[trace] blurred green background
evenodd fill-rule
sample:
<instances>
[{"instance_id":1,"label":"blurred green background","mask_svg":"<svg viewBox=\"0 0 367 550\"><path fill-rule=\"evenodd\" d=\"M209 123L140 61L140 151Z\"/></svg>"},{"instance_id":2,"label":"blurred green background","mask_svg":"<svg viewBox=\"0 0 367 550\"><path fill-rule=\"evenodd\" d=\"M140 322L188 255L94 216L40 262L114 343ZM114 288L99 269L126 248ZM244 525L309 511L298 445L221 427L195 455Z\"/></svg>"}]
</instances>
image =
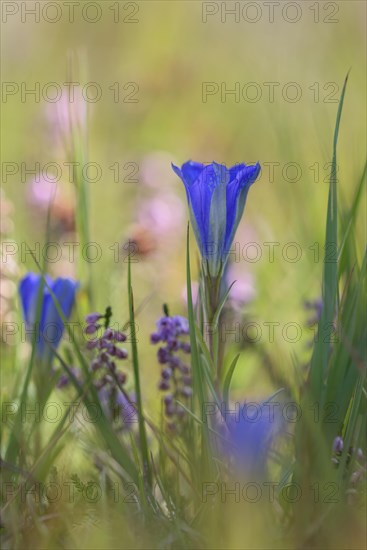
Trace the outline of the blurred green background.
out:
<instances>
[{"instance_id":1,"label":"blurred green background","mask_svg":"<svg viewBox=\"0 0 367 550\"><path fill-rule=\"evenodd\" d=\"M246 307L246 318L258 322L262 328L261 345L276 361L277 367L286 377L293 377L292 357L295 353L304 361L308 356L307 344L314 333L305 327L304 300L317 298L320 293L328 184L337 101L347 71L351 69L341 127L338 161L339 201L347 207L363 171L366 146L364 122L366 117L365 36L366 3L352 0L339 2L282 2L274 8L274 23L269 22L269 7L261 1L245 9L246 2L153 1L137 2L95 2L100 8L101 20L91 23L97 12L91 5L82 17L83 2L77 3L74 23L69 22L69 12L61 1L61 20L53 23L26 14L22 23L21 11L7 17L2 26L2 82L33 88L39 81L41 94L39 103L31 94L22 102L21 92L3 98L2 163L6 162L26 163L27 167L65 161L47 114L53 105L42 98L42 90L50 81L60 85L71 80L68 74L68 61L71 51L79 63L73 81L97 83L102 91L101 100L89 105L89 161L100 164L103 178L89 185L91 206L90 217L91 239L101 245L102 259L92 265L96 309L102 310L111 303L118 323L127 321L126 260L115 264L110 246L125 242L136 229L142 202L174 193L185 207L182 224L175 224L154 244L152 253L136 256L133 266L135 298L138 304L150 297L138 319L142 376L151 399L155 399L159 368L148 340L165 301L173 313L186 314L182 295L185 284L186 198L182 184L170 170L170 161L180 164L189 159L205 162L217 161L230 165L240 162L261 162L262 176L249 193L244 219L236 239L242 249L247 241L258 242L263 254L257 263L241 258L236 267L236 277L252 275L256 296ZM30 175L23 183L19 173L2 179L3 189L14 204L12 237L19 243L42 242L47 214L33 211L26 198ZM262 358L248 350L233 381L239 395L264 395L271 386L266 376L261 377ZM137 163L137 182L115 182L111 164ZM120 83L121 99L134 88L122 89L127 82L138 86L135 103L115 102L111 86ZM298 242L303 257L298 262L285 261L281 250L289 242ZM282 327L292 321L303 328L302 337L293 343L282 337ZM53 275L72 274L74 267L60 262L52 266ZM202 88L207 82L218 84L219 91L203 101ZM19 271L36 270L29 255L24 264L18 254ZM275 341L270 343L265 322L277 322ZM295 91L288 83L295 83L302 94L298 102L286 101L285 94L292 98ZM278 242L274 262L270 262L266 242ZM253 101L255 87L249 88L247 100L241 92L252 82L262 94L258 101ZM358 229L362 255L365 212L361 213ZM284 172L287 163L296 163L302 173L297 179L292 168ZM238 22L222 7L240 9ZM273 102L269 101L269 88L265 83L276 83ZM233 90L238 82L241 97L219 92ZM66 172L58 186L71 189ZM320 260L315 261L313 244L320 243ZM267 163L276 163L273 181ZM56 13L50 6L45 13L50 20ZM204 10L216 12L203 21ZM292 23L284 19L294 19L301 12L300 20ZM151 225L143 239L155 232ZM315 177L315 167L319 166L319 178ZM113 21L119 8L119 22ZM156 169L147 176L153 163Z\"/></svg>"}]
</instances>

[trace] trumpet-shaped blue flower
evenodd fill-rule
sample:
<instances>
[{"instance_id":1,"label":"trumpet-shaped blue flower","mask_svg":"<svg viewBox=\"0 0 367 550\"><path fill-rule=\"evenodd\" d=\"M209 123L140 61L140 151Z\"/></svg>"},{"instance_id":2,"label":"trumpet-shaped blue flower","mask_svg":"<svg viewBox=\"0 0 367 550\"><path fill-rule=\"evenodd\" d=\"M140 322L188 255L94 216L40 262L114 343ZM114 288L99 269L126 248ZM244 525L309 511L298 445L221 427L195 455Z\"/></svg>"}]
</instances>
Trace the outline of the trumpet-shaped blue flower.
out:
<instances>
[{"instance_id":1,"label":"trumpet-shaped blue flower","mask_svg":"<svg viewBox=\"0 0 367 550\"><path fill-rule=\"evenodd\" d=\"M28 330L36 332L36 351L38 359L45 363L50 363L53 357L52 347L56 348L59 344L64 330L64 323L56 308L53 298L49 290L42 280L42 276L32 273L28 273L20 282L19 290L24 319ZM71 279L65 278L58 278L54 280L47 276L45 276L48 285L55 296L66 319L70 317L75 300L76 291L79 285ZM38 298L41 285L43 285L41 298L39 323L36 327Z\"/></svg>"},{"instance_id":2,"label":"trumpet-shaped blue flower","mask_svg":"<svg viewBox=\"0 0 367 550\"><path fill-rule=\"evenodd\" d=\"M228 440L223 448L223 454L233 456L236 468L243 473L252 474L257 474L261 476L265 474L267 458L271 447L275 440L284 430L284 421L278 411L266 404L256 403L252 402L247 405L246 403L240 407L238 416L232 415L226 419L226 423L228 430L227 436Z\"/></svg>"},{"instance_id":3,"label":"trumpet-shaped blue flower","mask_svg":"<svg viewBox=\"0 0 367 550\"><path fill-rule=\"evenodd\" d=\"M172 165L174 171L182 180L185 186L190 212L191 221L198 245L208 274L214 277L219 274L227 259L234 237L237 228L243 213L249 188L256 180L260 172L260 164L251 165L239 164L229 169L225 166L214 162L208 165L189 161L182 165L181 169L176 166Z\"/></svg>"}]
</instances>

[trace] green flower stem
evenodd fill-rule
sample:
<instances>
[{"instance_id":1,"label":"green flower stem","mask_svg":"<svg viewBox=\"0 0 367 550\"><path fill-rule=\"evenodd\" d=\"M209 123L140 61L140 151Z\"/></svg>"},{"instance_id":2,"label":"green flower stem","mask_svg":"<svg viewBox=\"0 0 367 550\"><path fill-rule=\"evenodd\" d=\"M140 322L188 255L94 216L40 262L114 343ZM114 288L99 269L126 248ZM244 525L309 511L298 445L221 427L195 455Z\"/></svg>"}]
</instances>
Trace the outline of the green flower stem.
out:
<instances>
[{"instance_id":1,"label":"green flower stem","mask_svg":"<svg viewBox=\"0 0 367 550\"><path fill-rule=\"evenodd\" d=\"M38 457L41 455L43 445L41 419L43 412L53 388L53 381L50 375L51 364L46 364L40 360L36 360L35 368L33 373L34 375L35 395L36 401L35 399L36 410L39 411L39 416L36 411L36 417L40 416L35 423L35 439L34 437L35 445L34 449L35 451L35 456Z\"/></svg>"},{"instance_id":2,"label":"green flower stem","mask_svg":"<svg viewBox=\"0 0 367 550\"><path fill-rule=\"evenodd\" d=\"M208 325L208 330L206 331L208 348L216 371L213 374L215 381L215 387L219 395L221 394L220 389L220 375L221 368L218 360L219 356L219 340L218 319L215 321L217 309L219 305L221 274L215 277L208 275L205 276L205 284L206 316L206 321Z\"/></svg>"}]
</instances>

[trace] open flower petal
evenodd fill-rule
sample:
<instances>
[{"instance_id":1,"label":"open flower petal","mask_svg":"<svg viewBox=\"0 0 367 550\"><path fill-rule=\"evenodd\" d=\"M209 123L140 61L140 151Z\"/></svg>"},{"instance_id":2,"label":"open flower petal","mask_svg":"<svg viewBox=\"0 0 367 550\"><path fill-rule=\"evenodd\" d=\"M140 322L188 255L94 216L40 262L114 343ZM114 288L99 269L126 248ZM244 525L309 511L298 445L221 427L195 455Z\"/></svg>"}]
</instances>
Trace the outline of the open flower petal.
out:
<instances>
[{"instance_id":1,"label":"open flower petal","mask_svg":"<svg viewBox=\"0 0 367 550\"><path fill-rule=\"evenodd\" d=\"M218 275L226 262L236 229L243 213L249 187L257 178L260 172L260 164L248 166L244 164L239 164L229 169L223 165L214 162L205 166L200 163L188 161L180 168L172 165L173 169L183 182L186 190L192 225L204 264L208 267L209 273L213 277Z\"/></svg>"}]
</instances>

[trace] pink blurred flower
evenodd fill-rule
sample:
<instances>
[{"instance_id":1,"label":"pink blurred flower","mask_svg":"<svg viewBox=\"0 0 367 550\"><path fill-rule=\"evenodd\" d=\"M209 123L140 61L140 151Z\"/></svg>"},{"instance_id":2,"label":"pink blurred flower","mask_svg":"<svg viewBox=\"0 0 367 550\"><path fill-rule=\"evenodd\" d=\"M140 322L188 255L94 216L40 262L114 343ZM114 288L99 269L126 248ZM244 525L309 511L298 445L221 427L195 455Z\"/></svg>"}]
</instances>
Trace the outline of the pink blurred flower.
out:
<instances>
[{"instance_id":1,"label":"pink blurred flower","mask_svg":"<svg viewBox=\"0 0 367 550\"><path fill-rule=\"evenodd\" d=\"M240 307L252 301L256 296L254 276L250 272L246 271L243 264L237 263L232 263L228 266L227 275L227 280L229 285L236 281L230 291L229 298L232 304L232 305Z\"/></svg>"},{"instance_id":2,"label":"pink blurred flower","mask_svg":"<svg viewBox=\"0 0 367 550\"><path fill-rule=\"evenodd\" d=\"M141 179L143 184L158 190L173 184L175 180L171 167L172 155L167 152L159 151L148 154L144 157L141 163L140 170Z\"/></svg>"},{"instance_id":3,"label":"pink blurred flower","mask_svg":"<svg viewBox=\"0 0 367 550\"><path fill-rule=\"evenodd\" d=\"M81 87L65 87L62 92L60 99L53 103L49 104L47 113L49 121L54 133L54 138L61 141L65 147L72 137L74 131L83 136L86 132L87 118L87 103L83 95Z\"/></svg>"},{"instance_id":4,"label":"pink blurred flower","mask_svg":"<svg viewBox=\"0 0 367 550\"><path fill-rule=\"evenodd\" d=\"M49 204L55 200L58 193L57 184L39 175L27 184L26 194L27 200L31 205L37 206L43 208L48 208Z\"/></svg>"},{"instance_id":5,"label":"pink blurred flower","mask_svg":"<svg viewBox=\"0 0 367 550\"><path fill-rule=\"evenodd\" d=\"M30 207L28 211L35 223L44 219L44 214L51 208L51 215L52 229L56 231L59 235L68 232L73 232L75 229L74 204L75 200L69 187L63 183L58 183L51 181L40 174L32 180L28 182L26 192L26 198Z\"/></svg>"},{"instance_id":6,"label":"pink blurred flower","mask_svg":"<svg viewBox=\"0 0 367 550\"><path fill-rule=\"evenodd\" d=\"M149 200L143 201L139 204L137 222L142 225L146 226L157 237L168 237L174 235L181 231L185 224L185 209L183 203L177 196L172 193L168 194L166 193L155 197Z\"/></svg>"},{"instance_id":7,"label":"pink blurred flower","mask_svg":"<svg viewBox=\"0 0 367 550\"><path fill-rule=\"evenodd\" d=\"M251 243L259 243L259 237L255 229L251 224L244 222L239 224L232 247L239 255L239 258L236 258L236 261L241 261L242 259L243 249L246 244Z\"/></svg>"},{"instance_id":8,"label":"pink blurred flower","mask_svg":"<svg viewBox=\"0 0 367 550\"><path fill-rule=\"evenodd\" d=\"M128 231L128 241L133 242L133 250L141 256L146 257L154 255L156 259L161 258L162 253L167 254L167 250L177 250L181 245L183 236L186 226L186 210L184 202L174 192L175 185L173 179L171 168L172 155L164 152L155 152L145 156L140 165L140 177L144 187L142 197L138 196L135 210L136 214L133 223ZM126 240L122 246L126 249L127 244Z\"/></svg>"},{"instance_id":9,"label":"pink blurred flower","mask_svg":"<svg viewBox=\"0 0 367 550\"><path fill-rule=\"evenodd\" d=\"M172 193L165 194L154 196L150 199L144 199L139 202L136 209L137 213L136 222L129 228L128 240L133 246L132 250L142 256L149 256L156 253L160 254L162 252L166 253L167 247L170 247L179 240L185 227L185 209L183 204L179 198ZM124 248L126 250L127 243L125 241Z\"/></svg>"}]
</instances>

